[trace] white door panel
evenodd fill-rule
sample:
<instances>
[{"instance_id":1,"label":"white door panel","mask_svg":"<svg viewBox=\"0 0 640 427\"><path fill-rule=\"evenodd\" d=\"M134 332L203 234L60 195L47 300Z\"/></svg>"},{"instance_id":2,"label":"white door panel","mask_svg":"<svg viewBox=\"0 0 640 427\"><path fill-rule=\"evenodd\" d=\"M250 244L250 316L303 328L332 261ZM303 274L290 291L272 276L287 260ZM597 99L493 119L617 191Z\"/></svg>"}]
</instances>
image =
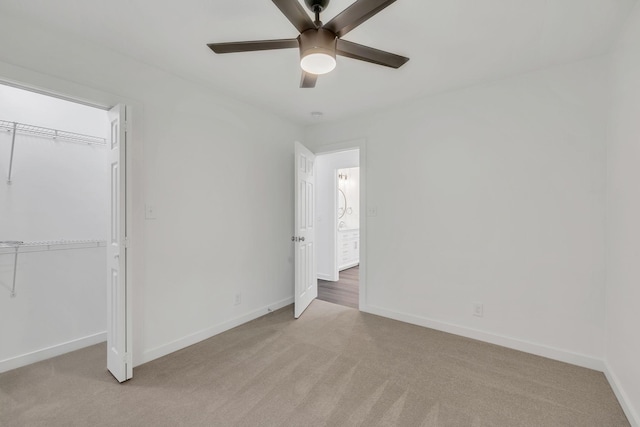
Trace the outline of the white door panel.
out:
<instances>
[{"instance_id":1,"label":"white door panel","mask_svg":"<svg viewBox=\"0 0 640 427\"><path fill-rule=\"evenodd\" d=\"M118 105L109 111L109 116L111 132L109 156L110 184L110 202L109 239L107 247L107 266L108 270L107 285L107 368L120 383L132 377L132 368L130 347L131 339L129 325L127 277L126 263L127 259L126 234L127 230L126 217L126 146L127 142L126 121L126 106Z\"/></svg>"},{"instance_id":2,"label":"white door panel","mask_svg":"<svg viewBox=\"0 0 640 427\"><path fill-rule=\"evenodd\" d=\"M294 234L295 254L295 279L294 314L297 319L302 313L317 296L317 279L315 253L315 229L314 225L315 211L315 178L314 174L315 164L315 155L300 143L295 142L295 228Z\"/></svg>"}]
</instances>

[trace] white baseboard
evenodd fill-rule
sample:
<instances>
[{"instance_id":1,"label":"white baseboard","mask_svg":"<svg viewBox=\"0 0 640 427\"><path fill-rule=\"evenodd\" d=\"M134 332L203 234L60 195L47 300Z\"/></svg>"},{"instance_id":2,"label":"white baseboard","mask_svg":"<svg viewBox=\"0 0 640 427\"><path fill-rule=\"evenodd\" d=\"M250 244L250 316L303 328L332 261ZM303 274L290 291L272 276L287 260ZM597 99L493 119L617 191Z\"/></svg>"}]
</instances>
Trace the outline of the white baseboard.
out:
<instances>
[{"instance_id":1,"label":"white baseboard","mask_svg":"<svg viewBox=\"0 0 640 427\"><path fill-rule=\"evenodd\" d=\"M601 359L552 347L491 333L436 320L394 311L372 306L361 306L359 310L369 313L416 325L490 343L544 357L587 368L603 372L604 370L604 363Z\"/></svg>"},{"instance_id":2,"label":"white baseboard","mask_svg":"<svg viewBox=\"0 0 640 427\"><path fill-rule=\"evenodd\" d=\"M625 391L621 386L618 378L607 361L605 359L604 364L604 373L620 404L632 427L640 427L640 416L637 410L632 406L631 401Z\"/></svg>"},{"instance_id":3,"label":"white baseboard","mask_svg":"<svg viewBox=\"0 0 640 427\"><path fill-rule=\"evenodd\" d=\"M317 278L321 280L330 281L334 282L339 280L334 277L334 276L326 274L318 273L317 274Z\"/></svg>"},{"instance_id":4,"label":"white baseboard","mask_svg":"<svg viewBox=\"0 0 640 427\"><path fill-rule=\"evenodd\" d=\"M21 367L57 356L86 347L106 341L107 337L106 331L60 344L59 344L21 355L0 361L0 373L15 369Z\"/></svg>"},{"instance_id":5,"label":"white baseboard","mask_svg":"<svg viewBox=\"0 0 640 427\"><path fill-rule=\"evenodd\" d=\"M337 270L342 271L359 265L360 263L359 259L358 261L353 262L339 266Z\"/></svg>"},{"instance_id":6,"label":"white baseboard","mask_svg":"<svg viewBox=\"0 0 640 427\"><path fill-rule=\"evenodd\" d=\"M286 306L294 303L293 296L280 301L267 305L243 315L224 322L207 328L160 346L144 351L140 361L136 361L134 367L138 366L187 347L243 324Z\"/></svg>"}]
</instances>

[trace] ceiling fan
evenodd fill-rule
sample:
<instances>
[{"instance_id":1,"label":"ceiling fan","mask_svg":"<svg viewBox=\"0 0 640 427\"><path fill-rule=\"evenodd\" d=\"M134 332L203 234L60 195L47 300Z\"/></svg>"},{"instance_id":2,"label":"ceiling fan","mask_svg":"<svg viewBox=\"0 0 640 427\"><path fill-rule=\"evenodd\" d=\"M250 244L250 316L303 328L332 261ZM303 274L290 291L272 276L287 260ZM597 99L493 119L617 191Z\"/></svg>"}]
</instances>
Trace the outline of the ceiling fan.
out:
<instances>
[{"instance_id":1,"label":"ceiling fan","mask_svg":"<svg viewBox=\"0 0 640 427\"><path fill-rule=\"evenodd\" d=\"M217 54L240 52L296 48L300 50L300 63L302 70L301 88L315 88L317 76L332 71L336 65L336 55L342 56L394 68L398 68L407 62L409 58L347 41L342 39L343 36L397 0L358 0L324 25L320 20L320 14L329 5L329 0L305 0L305 5L315 14L315 21L312 21L298 0L272 0L275 4L300 33L297 38L220 43L211 43L207 45Z\"/></svg>"}]
</instances>

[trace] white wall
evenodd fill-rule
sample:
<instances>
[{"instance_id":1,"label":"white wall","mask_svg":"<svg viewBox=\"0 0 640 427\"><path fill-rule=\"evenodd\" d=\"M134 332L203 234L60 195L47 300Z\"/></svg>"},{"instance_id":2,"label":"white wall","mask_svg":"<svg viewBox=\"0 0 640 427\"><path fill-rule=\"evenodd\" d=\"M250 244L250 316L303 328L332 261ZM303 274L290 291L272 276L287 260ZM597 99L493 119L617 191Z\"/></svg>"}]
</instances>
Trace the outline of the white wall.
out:
<instances>
[{"instance_id":1,"label":"white wall","mask_svg":"<svg viewBox=\"0 0 640 427\"><path fill-rule=\"evenodd\" d=\"M97 45L3 13L0 17L0 39L12 42L0 44L0 77L29 84L107 105L125 102L133 106L132 189L133 211L132 223L134 364L139 364L183 347L267 312L267 307L276 308L293 300L293 251L290 239L293 229L293 141L301 138L300 128L241 102L227 98L195 82L190 82ZM156 220L144 220L144 203L154 205ZM234 306L234 295L241 292L242 304Z\"/></svg>"},{"instance_id":2,"label":"white wall","mask_svg":"<svg viewBox=\"0 0 640 427\"><path fill-rule=\"evenodd\" d=\"M10 298L11 281L13 270L13 256L8 251L0 250L0 335L3 339L0 348L0 372L12 369L106 340L106 255L104 247L23 253L19 254L16 281L16 297Z\"/></svg>"},{"instance_id":3,"label":"white wall","mask_svg":"<svg viewBox=\"0 0 640 427\"><path fill-rule=\"evenodd\" d=\"M104 340L106 327L106 254L104 246L88 248L77 245L64 250L19 253L16 277L16 296L11 298L14 258L10 250L0 250L0 337L0 371L9 369ZM7 183L12 133L2 132L0 138L0 240L19 240L24 242L70 240L106 240L108 203L106 146L89 145L22 134L16 134L11 186ZM102 137L108 136L107 112L0 85L0 119Z\"/></svg>"},{"instance_id":4,"label":"white wall","mask_svg":"<svg viewBox=\"0 0 640 427\"><path fill-rule=\"evenodd\" d=\"M606 59L600 59L541 71L487 85L439 95L392 110L307 128L305 140L311 147L360 138L367 138L367 204L378 209L376 217L367 217L367 286L364 310L481 339L587 366L602 367L604 328L604 187L605 167L604 144L607 110ZM472 316L472 302L484 302L484 317Z\"/></svg>"},{"instance_id":5,"label":"white wall","mask_svg":"<svg viewBox=\"0 0 640 427\"><path fill-rule=\"evenodd\" d=\"M336 247L336 216L337 208L336 201L337 169L358 166L359 162L359 150L350 150L341 152L318 155L316 159L316 217L317 271L320 279L335 281L339 280L335 253Z\"/></svg>"},{"instance_id":6,"label":"white wall","mask_svg":"<svg viewBox=\"0 0 640 427\"><path fill-rule=\"evenodd\" d=\"M609 143L607 147L607 283L606 296L607 330L606 359L609 376L622 401L628 416L634 425L640 425L640 344L638 328L640 324L640 311L637 306L640 299L640 253L638 249L640 242L640 79L640 7L636 7L613 56L613 81L614 85Z\"/></svg>"}]
</instances>

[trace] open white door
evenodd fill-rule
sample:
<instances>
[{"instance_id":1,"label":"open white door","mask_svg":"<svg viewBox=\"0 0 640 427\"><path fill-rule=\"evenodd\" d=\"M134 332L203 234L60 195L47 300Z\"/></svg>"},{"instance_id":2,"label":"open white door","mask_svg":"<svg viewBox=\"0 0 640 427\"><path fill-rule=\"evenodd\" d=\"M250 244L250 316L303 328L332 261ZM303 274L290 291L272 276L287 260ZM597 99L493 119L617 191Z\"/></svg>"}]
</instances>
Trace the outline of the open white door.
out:
<instances>
[{"instance_id":1,"label":"open white door","mask_svg":"<svg viewBox=\"0 0 640 427\"><path fill-rule=\"evenodd\" d=\"M318 294L315 252L315 229L314 224L315 216L314 171L315 155L300 143L295 142L295 198L295 231L292 239L295 243L295 282L294 313L297 319Z\"/></svg>"},{"instance_id":2,"label":"open white door","mask_svg":"<svg viewBox=\"0 0 640 427\"><path fill-rule=\"evenodd\" d=\"M109 149L110 189L110 202L109 235L107 247L107 267L108 271L107 286L107 368L120 383L132 377L130 313L130 308L127 284L127 257L126 184L126 153L127 139L126 106L118 105L109 111L109 116L111 133Z\"/></svg>"}]
</instances>

